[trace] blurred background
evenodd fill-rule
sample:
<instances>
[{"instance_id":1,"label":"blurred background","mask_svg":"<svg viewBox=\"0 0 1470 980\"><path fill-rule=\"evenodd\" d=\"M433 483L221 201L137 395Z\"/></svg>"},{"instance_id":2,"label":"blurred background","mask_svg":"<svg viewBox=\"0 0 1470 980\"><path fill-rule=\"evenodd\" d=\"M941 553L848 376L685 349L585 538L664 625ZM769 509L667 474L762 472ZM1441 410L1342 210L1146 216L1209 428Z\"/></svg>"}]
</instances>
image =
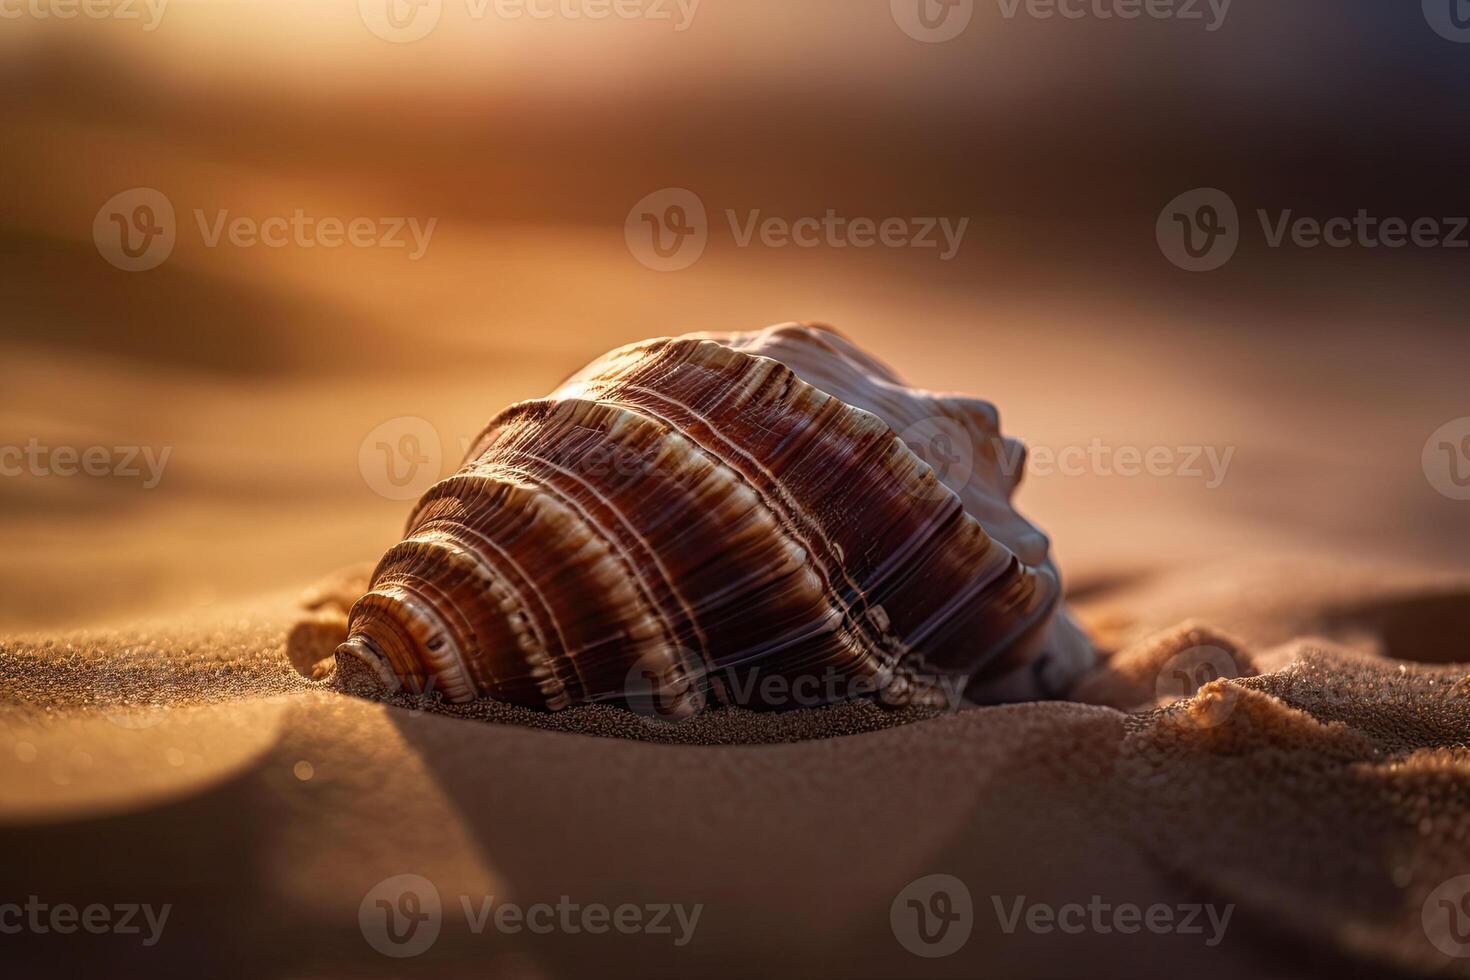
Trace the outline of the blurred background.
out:
<instances>
[{"instance_id":1,"label":"blurred background","mask_svg":"<svg viewBox=\"0 0 1470 980\"><path fill-rule=\"evenodd\" d=\"M1180 0L1127 20L1128 0L1063 0L1070 17L1022 0L619 0L153 1L3 0L0 4L0 448L14 448L0 486L0 626L45 629L216 603L300 585L387 548L425 481L454 470L465 442L506 402L538 395L602 350L648 336L815 319L833 324L920 386L973 392L997 404L1006 430L1045 452L1085 446L1169 450L1175 473L1123 476L1096 466L1034 475L1021 490L1022 508L1049 533L1071 580L1229 556L1328 553L1420 565L1461 565L1470 516L1455 469L1435 473L1434 455L1470 474L1469 414L1466 247L1272 244L1258 216L1432 219L1446 236L1470 209L1463 173L1470 14L1451 0L1388 4L1372 0ZM1198 188L1218 188L1238 211L1223 240L1236 250L1209 272L1182 269L1169 242L1177 197ZM908 232L864 247L826 230L810 248L743 230L770 217L788 223L829 214L917 231L931 218L940 247L920 247ZM674 259L653 248L646 217L689 222ZM1218 481L1185 472L1189 447L1231 454ZM67 477L66 447L96 467ZM962 234L951 251L938 230L941 217Z\"/></svg>"}]
</instances>

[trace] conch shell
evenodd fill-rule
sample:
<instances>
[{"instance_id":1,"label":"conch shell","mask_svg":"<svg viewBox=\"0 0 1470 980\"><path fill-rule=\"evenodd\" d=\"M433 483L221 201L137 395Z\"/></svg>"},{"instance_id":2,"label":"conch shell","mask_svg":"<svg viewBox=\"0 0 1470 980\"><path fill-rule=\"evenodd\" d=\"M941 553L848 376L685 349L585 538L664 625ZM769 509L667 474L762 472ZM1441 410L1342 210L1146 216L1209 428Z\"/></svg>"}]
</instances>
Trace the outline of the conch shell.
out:
<instances>
[{"instance_id":1,"label":"conch shell","mask_svg":"<svg viewBox=\"0 0 1470 980\"><path fill-rule=\"evenodd\" d=\"M337 656L362 662L389 691L432 692L454 703L486 697L549 710L606 699L671 719L689 716L711 700L760 708L794 707L871 693L893 704L944 704L961 691L976 701L1055 697L1092 663L1092 649L1060 607L1060 585L1045 536L1011 508L1025 450L999 435L997 412L984 401L934 395L907 387L888 369L828 328L789 324L754 333L692 335L643 341L604 354L543 399L514 404L495 417L470 449L460 470L427 491L409 518L405 540L388 551L350 615L349 636Z\"/></svg>"}]
</instances>

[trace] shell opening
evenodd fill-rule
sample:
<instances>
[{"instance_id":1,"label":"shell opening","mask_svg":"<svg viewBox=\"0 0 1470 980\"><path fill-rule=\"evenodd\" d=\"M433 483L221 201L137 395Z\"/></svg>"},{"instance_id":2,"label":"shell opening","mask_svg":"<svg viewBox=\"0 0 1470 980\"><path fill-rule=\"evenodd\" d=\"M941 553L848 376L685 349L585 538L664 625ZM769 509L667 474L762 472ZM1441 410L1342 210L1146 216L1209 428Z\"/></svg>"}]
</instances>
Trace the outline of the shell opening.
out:
<instances>
[{"instance_id":1,"label":"shell opening","mask_svg":"<svg viewBox=\"0 0 1470 980\"><path fill-rule=\"evenodd\" d=\"M395 693L401 689L401 682L393 670L388 660L366 636L354 635L335 649L338 658L349 657L365 666L386 692Z\"/></svg>"}]
</instances>

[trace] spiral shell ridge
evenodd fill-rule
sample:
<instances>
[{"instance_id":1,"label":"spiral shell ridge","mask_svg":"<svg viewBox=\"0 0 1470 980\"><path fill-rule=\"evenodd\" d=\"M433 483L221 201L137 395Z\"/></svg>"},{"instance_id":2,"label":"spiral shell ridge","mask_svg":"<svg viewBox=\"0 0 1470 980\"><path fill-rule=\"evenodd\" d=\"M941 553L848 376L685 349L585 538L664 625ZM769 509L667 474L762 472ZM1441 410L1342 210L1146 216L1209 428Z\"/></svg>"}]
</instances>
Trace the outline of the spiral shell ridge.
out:
<instances>
[{"instance_id":1,"label":"spiral shell ridge","mask_svg":"<svg viewBox=\"0 0 1470 980\"><path fill-rule=\"evenodd\" d=\"M780 680L788 693L800 679L827 676L864 684L894 703L930 702L941 696L937 678L960 677L972 685L1014 673L1049 642L1078 661L1080 635L1054 628L1061 588L1043 537L1008 502L1020 474L1006 474L987 438L1000 438L993 408L973 399L947 400L906 388L886 369L830 330L791 324L758 333L662 338L620 348L595 361L546 398L514 404L490 421L455 474L433 486L414 507L404 540L387 552L353 612L342 654L362 660L386 686L463 702L483 696L550 710L590 701L648 699L660 715L685 718L711 698L782 708L765 694L730 695L755 674ZM956 414L985 459L957 493L896 430L907 423Z\"/></svg>"}]
</instances>

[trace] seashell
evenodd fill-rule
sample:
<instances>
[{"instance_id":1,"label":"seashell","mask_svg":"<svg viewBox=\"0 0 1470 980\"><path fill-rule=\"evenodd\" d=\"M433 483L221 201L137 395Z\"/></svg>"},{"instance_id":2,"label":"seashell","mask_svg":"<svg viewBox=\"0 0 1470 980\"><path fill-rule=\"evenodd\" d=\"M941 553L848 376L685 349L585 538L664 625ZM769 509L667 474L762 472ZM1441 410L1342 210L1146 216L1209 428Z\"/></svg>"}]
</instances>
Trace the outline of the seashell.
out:
<instances>
[{"instance_id":1,"label":"seashell","mask_svg":"<svg viewBox=\"0 0 1470 980\"><path fill-rule=\"evenodd\" d=\"M625 346L594 361L545 398L512 405L491 420L456 473L432 487L412 510L404 540L386 553L352 612L338 659L361 662L387 691L433 692L454 703L486 697L549 710L608 699L667 718L687 717L712 700L776 709L869 694L893 704L946 704L961 690L974 701L1056 697L1094 660L1091 647L1060 606L1060 584L1046 537L1010 506L1025 450L1000 436L995 408L976 399L939 396L907 387L887 368L828 328L790 324L757 332L661 338Z\"/></svg>"}]
</instances>

